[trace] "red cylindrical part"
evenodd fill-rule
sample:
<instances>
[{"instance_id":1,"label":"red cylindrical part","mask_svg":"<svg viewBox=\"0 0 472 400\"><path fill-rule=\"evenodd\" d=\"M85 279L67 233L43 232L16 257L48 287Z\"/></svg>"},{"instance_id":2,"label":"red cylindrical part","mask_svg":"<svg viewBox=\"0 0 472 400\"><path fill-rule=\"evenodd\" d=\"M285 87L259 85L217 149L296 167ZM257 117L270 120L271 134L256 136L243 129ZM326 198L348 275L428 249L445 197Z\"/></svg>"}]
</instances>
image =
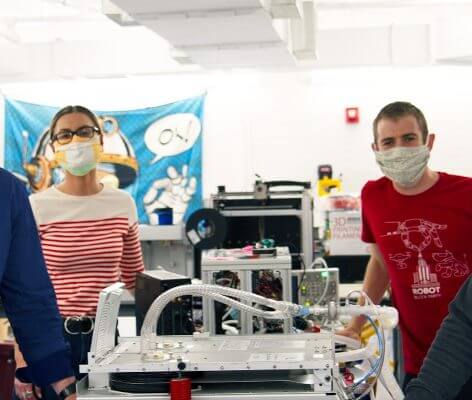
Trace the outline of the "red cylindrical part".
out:
<instances>
[{"instance_id":1,"label":"red cylindrical part","mask_svg":"<svg viewBox=\"0 0 472 400\"><path fill-rule=\"evenodd\" d=\"M171 400L191 400L191 388L192 384L190 378L180 378L178 379L172 379L170 382L170 390Z\"/></svg>"},{"instance_id":2,"label":"red cylindrical part","mask_svg":"<svg viewBox=\"0 0 472 400\"><path fill-rule=\"evenodd\" d=\"M348 385L352 385L354 382L355 377L354 376L351 372L346 369L346 370L343 375L344 379L344 382Z\"/></svg>"}]
</instances>

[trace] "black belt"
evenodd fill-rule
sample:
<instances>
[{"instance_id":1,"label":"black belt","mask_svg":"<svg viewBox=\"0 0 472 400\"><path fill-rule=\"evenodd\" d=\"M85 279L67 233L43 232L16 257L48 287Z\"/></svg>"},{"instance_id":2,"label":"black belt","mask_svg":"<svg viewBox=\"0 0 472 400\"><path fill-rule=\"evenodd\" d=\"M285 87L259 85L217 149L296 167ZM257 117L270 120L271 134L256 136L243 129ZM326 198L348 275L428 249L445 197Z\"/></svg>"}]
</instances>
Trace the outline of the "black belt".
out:
<instances>
[{"instance_id":1,"label":"black belt","mask_svg":"<svg viewBox=\"0 0 472 400\"><path fill-rule=\"evenodd\" d=\"M86 316L72 316L63 318L64 324L64 328L65 332L71 335L85 334L89 334L93 331L94 327L94 318Z\"/></svg>"}]
</instances>

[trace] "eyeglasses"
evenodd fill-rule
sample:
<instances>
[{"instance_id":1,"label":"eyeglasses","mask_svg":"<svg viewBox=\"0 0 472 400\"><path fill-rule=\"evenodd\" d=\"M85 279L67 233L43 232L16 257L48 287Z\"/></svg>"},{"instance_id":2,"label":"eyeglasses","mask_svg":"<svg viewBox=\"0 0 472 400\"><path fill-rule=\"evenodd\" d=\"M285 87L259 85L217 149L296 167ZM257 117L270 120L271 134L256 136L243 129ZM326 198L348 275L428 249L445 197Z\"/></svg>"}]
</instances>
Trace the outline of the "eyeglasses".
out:
<instances>
[{"instance_id":1,"label":"eyeglasses","mask_svg":"<svg viewBox=\"0 0 472 400\"><path fill-rule=\"evenodd\" d=\"M62 145L69 144L73 139L74 135L81 139L89 140L93 138L97 134L101 131L98 128L93 126L84 126L74 131L72 130L62 130L56 134L52 136L51 140L52 142L56 141Z\"/></svg>"}]
</instances>

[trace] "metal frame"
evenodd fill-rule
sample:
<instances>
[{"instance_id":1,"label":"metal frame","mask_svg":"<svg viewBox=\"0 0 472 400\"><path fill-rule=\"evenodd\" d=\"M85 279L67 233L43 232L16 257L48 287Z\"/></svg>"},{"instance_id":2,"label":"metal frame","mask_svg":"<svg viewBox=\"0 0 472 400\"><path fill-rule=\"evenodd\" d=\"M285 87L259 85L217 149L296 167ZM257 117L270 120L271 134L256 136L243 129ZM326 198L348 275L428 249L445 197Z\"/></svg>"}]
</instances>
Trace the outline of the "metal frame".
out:
<instances>
[{"instance_id":1,"label":"metal frame","mask_svg":"<svg viewBox=\"0 0 472 400\"><path fill-rule=\"evenodd\" d=\"M319 394L307 392L305 393L295 393L291 392L277 393L258 392L246 393L232 393L230 389L225 393L205 393L197 391L192 392L192 399L197 400L342 400L337 394ZM89 392L85 383L78 387L78 399L91 400L170 400L169 394L133 394L113 393L106 389Z\"/></svg>"},{"instance_id":2,"label":"metal frame","mask_svg":"<svg viewBox=\"0 0 472 400\"><path fill-rule=\"evenodd\" d=\"M99 359L90 358L88 366L81 366L81 372L89 372L89 379L79 383L79 399L169 399L168 394L131 394L114 392L109 389L109 373L144 372L178 372L182 370L181 363L186 364L182 373L198 371L205 374L203 389L192 394L192 398L203 400L229 399L241 399L250 398L256 400L292 399L296 400L313 399L339 399L335 392L335 370L333 334L327 333L307 333L296 335L286 335L282 334L242 336L161 336L160 341L163 345L159 352L166 355L155 361L143 358L139 337L123 339L111 352ZM251 382L251 388L245 389L241 382ZM234 381L235 385L232 389L225 384ZM219 378L222 372L230 375Z\"/></svg>"},{"instance_id":3,"label":"metal frame","mask_svg":"<svg viewBox=\"0 0 472 400\"><path fill-rule=\"evenodd\" d=\"M289 208L285 209L281 208L259 207L255 207L239 210L219 210L222 215L226 217L240 217L279 216L297 216L301 221L301 250L304 263L307 268L313 263L313 219L312 196L308 190L300 191L278 191L270 192L270 196L275 198L282 197L288 198L293 197L301 197L301 209L297 209ZM249 196L253 196L254 192L226 192L210 196L211 207L215 208L215 203L220 199L235 197L247 198Z\"/></svg>"},{"instance_id":4,"label":"metal frame","mask_svg":"<svg viewBox=\"0 0 472 400\"><path fill-rule=\"evenodd\" d=\"M241 290L249 292L253 292L252 283L252 276L253 272L266 270L275 271L279 271L281 275L283 292L281 300L291 302L292 298L291 270L292 268L290 254L287 247L277 248L277 257L250 259L235 259L219 257L212 257L220 252L227 252L234 251L234 249L224 249L207 251L202 253L202 258L201 271L203 284L215 284L213 276L216 272L227 271L237 272L240 280ZM214 308L214 301L205 297L203 300L203 321L206 331L212 335L216 335L216 326ZM249 313L244 313L241 322L241 335L253 335L253 316ZM284 333L290 333L290 329L292 325L292 319L287 319L284 323Z\"/></svg>"},{"instance_id":5,"label":"metal frame","mask_svg":"<svg viewBox=\"0 0 472 400\"><path fill-rule=\"evenodd\" d=\"M141 341L140 337L122 338L117 346L113 344L121 296L123 292L123 284L118 283L102 291L99 298L96 321L97 328L94 332L91 350L88 359L88 365L81 365L80 372L89 374L78 385L78 398L86 400L149 400L153 399L168 400L170 395L161 393L137 394L115 392L109 389L109 374L113 372L125 372L194 371L205 372L209 383L227 382L228 378L220 379L218 373L224 371L235 377L233 387L226 384L205 387L192 393L192 398L199 400L330 400L340 400L336 383L337 375L336 370L333 335L329 333L307 333L295 335L276 334L270 335L230 336L210 336L205 334L189 336L161 336L158 341L163 345L157 350L161 356L155 359L153 353L143 358L141 351ZM250 390L246 390L244 385L237 382L253 382ZM271 384L276 370L279 377ZM284 381L293 382L289 389ZM292 371L295 377L290 378L288 371ZM259 370L263 375L256 375Z\"/></svg>"},{"instance_id":6,"label":"metal frame","mask_svg":"<svg viewBox=\"0 0 472 400\"><path fill-rule=\"evenodd\" d=\"M203 335L159 336L159 344L163 344L156 350L149 350L150 354L158 353L163 357L156 359L143 359L141 351L141 337L122 338L119 344L103 357L89 360L89 364L86 372L82 366L80 372L99 373L122 372L176 372L211 371L216 372L225 371L310 370L324 371L329 375L334 367L334 354L333 335L329 333L303 333L295 335L278 334L266 335L232 336L221 335L215 336ZM331 389L331 380L323 382L323 389ZM182 369L179 365L182 361L187 365Z\"/></svg>"}]
</instances>

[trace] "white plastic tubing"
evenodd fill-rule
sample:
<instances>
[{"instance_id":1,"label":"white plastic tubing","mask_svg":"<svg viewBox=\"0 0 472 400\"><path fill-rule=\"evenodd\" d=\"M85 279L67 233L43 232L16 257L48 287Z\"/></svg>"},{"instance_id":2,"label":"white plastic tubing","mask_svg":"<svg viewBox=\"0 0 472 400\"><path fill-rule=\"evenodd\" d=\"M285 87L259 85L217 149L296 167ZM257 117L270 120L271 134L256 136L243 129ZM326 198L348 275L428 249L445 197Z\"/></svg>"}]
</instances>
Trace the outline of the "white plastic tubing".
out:
<instances>
[{"instance_id":1,"label":"white plastic tubing","mask_svg":"<svg viewBox=\"0 0 472 400\"><path fill-rule=\"evenodd\" d=\"M285 319L297 316L306 316L310 314L322 314L326 315L329 310L325 307L319 307L317 306L308 308L297 304L269 299L256 294L239 290L216 285L204 285L184 285L171 289L164 293L154 300L146 315L142 328L141 333L142 340L148 343L156 337L157 322L166 305L175 298L187 295L206 297L260 317L268 319ZM397 310L391 307L369 306L360 306L350 305L343 307L337 307L337 313L340 315L367 315L384 316L391 320L398 321L398 315ZM253 303L259 304L273 309L275 311L267 311L256 308L251 305ZM142 346L144 351L146 346Z\"/></svg>"},{"instance_id":2,"label":"white plastic tubing","mask_svg":"<svg viewBox=\"0 0 472 400\"><path fill-rule=\"evenodd\" d=\"M396 326L398 322L398 311L393 307L370 305L365 306L355 305L345 305L347 306L337 307L337 316L357 316L361 315L379 318L382 320L382 323L388 322L387 325ZM310 314L318 315L321 314L326 314L328 311L327 307L314 306L309 308Z\"/></svg>"},{"instance_id":3,"label":"white plastic tubing","mask_svg":"<svg viewBox=\"0 0 472 400\"><path fill-rule=\"evenodd\" d=\"M352 350L341 352L335 354L335 358L337 362L348 362L362 360L371 358L375 353L377 349L374 342L370 341L368 342L366 347L360 347L360 342L350 338L338 335L335 335L334 339L336 343L345 344L353 349Z\"/></svg>"},{"instance_id":4,"label":"white plastic tubing","mask_svg":"<svg viewBox=\"0 0 472 400\"><path fill-rule=\"evenodd\" d=\"M248 292L216 285L183 285L167 291L154 300L146 315L141 332L142 337L148 339L156 336L157 321L166 305L175 298L182 296L189 295L206 297L261 317L268 319L285 319L297 316L305 316L309 314L308 308L292 303L273 300ZM276 311L265 311L243 303L244 302L251 304L256 303L266 306Z\"/></svg>"}]
</instances>

